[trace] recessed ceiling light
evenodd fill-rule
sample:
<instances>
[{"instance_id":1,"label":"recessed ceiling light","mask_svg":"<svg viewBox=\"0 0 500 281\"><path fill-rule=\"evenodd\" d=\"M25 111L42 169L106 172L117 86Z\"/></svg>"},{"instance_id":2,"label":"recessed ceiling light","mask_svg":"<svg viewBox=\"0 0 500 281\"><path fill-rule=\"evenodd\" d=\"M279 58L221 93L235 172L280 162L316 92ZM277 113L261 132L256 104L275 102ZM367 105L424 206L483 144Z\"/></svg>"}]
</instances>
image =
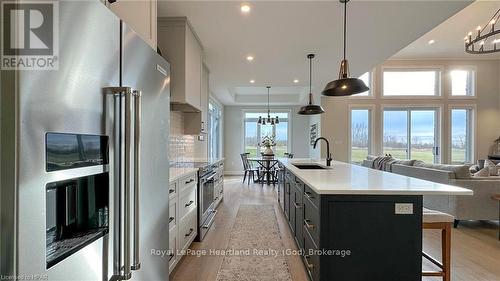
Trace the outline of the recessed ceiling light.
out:
<instances>
[{"instance_id":1,"label":"recessed ceiling light","mask_svg":"<svg viewBox=\"0 0 500 281\"><path fill-rule=\"evenodd\" d=\"M246 57L247 61L251 62L252 61L254 60L254 57L250 55Z\"/></svg>"},{"instance_id":2,"label":"recessed ceiling light","mask_svg":"<svg viewBox=\"0 0 500 281\"><path fill-rule=\"evenodd\" d=\"M293 80L293 83L299 83L299 81L300 80L297 79Z\"/></svg>"},{"instance_id":3,"label":"recessed ceiling light","mask_svg":"<svg viewBox=\"0 0 500 281\"><path fill-rule=\"evenodd\" d=\"M255 80L251 79L253 80L248 81L253 84L254 82L255 84Z\"/></svg>"},{"instance_id":4,"label":"recessed ceiling light","mask_svg":"<svg viewBox=\"0 0 500 281\"><path fill-rule=\"evenodd\" d=\"M248 4L242 4L240 8L242 13L246 13L245 14L250 12L251 8Z\"/></svg>"},{"instance_id":5,"label":"recessed ceiling light","mask_svg":"<svg viewBox=\"0 0 500 281\"><path fill-rule=\"evenodd\" d=\"M431 45L435 43L435 40L432 39L428 41L428 44Z\"/></svg>"}]
</instances>

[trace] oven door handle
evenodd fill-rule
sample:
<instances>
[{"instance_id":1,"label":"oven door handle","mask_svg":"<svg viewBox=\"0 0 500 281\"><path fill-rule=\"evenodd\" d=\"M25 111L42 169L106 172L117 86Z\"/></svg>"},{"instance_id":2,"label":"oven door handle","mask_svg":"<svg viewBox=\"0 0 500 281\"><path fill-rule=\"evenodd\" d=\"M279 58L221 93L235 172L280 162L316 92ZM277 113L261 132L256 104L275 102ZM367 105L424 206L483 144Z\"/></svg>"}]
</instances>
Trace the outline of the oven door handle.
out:
<instances>
[{"instance_id":1,"label":"oven door handle","mask_svg":"<svg viewBox=\"0 0 500 281\"><path fill-rule=\"evenodd\" d=\"M204 182L208 182L213 181L213 180L216 175L216 173L212 173L214 174L210 174L212 175L210 176L205 179L204 178Z\"/></svg>"}]
</instances>

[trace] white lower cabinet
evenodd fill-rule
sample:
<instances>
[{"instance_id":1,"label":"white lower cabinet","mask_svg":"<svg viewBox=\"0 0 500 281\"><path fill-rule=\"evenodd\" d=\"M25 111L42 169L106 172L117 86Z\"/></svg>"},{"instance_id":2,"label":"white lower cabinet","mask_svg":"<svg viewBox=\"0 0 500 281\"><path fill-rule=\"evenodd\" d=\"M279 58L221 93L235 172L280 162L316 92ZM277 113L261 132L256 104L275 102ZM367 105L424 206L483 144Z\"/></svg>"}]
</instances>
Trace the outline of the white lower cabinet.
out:
<instances>
[{"instance_id":1,"label":"white lower cabinet","mask_svg":"<svg viewBox=\"0 0 500 281\"><path fill-rule=\"evenodd\" d=\"M194 240L197 235L197 215L198 209L197 202L198 198L197 181L197 173L195 172L170 183L170 190L175 190L175 192L170 193L169 200L170 200L169 217L169 249L173 255L169 256L169 271L171 273L182 257L182 253L186 251Z\"/></svg>"}]
</instances>

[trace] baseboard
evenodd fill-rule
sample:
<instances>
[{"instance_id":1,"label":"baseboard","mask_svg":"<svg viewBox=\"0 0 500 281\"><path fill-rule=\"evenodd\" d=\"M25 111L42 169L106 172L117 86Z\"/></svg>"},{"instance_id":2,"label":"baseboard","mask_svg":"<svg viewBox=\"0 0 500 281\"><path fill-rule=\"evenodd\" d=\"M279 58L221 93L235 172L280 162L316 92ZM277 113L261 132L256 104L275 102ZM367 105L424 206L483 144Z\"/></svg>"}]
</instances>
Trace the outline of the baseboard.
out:
<instances>
[{"instance_id":1,"label":"baseboard","mask_svg":"<svg viewBox=\"0 0 500 281\"><path fill-rule=\"evenodd\" d=\"M243 176L244 174L244 172L242 171L224 171L224 175L227 176Z\"/></svg>"}]
</instances>

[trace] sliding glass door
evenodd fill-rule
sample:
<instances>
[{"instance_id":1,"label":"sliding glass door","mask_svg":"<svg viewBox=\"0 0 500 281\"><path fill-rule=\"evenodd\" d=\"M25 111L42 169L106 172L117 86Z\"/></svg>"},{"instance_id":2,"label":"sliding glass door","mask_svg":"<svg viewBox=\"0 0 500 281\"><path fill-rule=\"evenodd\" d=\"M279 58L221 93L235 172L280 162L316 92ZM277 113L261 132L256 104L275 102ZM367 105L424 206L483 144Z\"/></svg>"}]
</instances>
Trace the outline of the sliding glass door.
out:
<instances>
[{"instance_id":1,"label":"sliding glass door","mask_svg":"<svg viewBox=\"0 0 500 281\"><path fill-rule=\"evenodd\" d=\"M435 108L392 108L384 110L383 121L383 153L390 154L396 158L405 159L415 159L430 163L436 163L440 162L438 117L439 115L439 109Z\"/></svg>"}]
</instances>

